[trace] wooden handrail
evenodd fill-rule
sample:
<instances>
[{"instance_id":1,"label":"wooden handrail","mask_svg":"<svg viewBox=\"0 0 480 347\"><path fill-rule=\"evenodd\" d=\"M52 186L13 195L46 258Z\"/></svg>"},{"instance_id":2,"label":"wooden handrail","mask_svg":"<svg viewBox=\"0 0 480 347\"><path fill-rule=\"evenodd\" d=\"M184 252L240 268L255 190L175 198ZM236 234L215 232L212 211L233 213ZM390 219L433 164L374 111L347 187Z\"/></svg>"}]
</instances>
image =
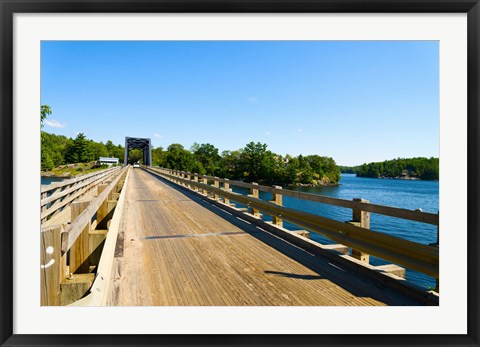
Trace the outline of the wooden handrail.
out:
<instances>
[{"instance_id":1,"label":"wooden handrail","mask_svg":"<svg viewBox=\"0 0 480 347\"><path fill-rule=\"evenodd\" d=\"M84 179L77 181L73 187L65 189L41 200L41 220L42 222L50 216L59 210L87 192L91 188L101 181L116 173L119 168L111 168L107 172L103 171L94 175L89 175L89 178ZM52 204L49 207L48 204Z\"/></svg>"},{"instance_id":2,"label":"wooden handrail","mask_svg":"<svg viewBox=\"0 0 480 347\"><path fill-rule=\"evenodd\" d=\"M69 194L76 191L89 184L114 173L118 168L113 170L103 171L99 174L91 176L80 181L75 185L71 187L55 193L41 200L41 207L42 207ZM70 184L65 184L68 185Z\"/></svg>"},{"instance_id":3,"label":"wooden handrail","mask_svg":"<svg viewBox=\"0 0 480 347\"><path fill-rule=\"evenodd\" d=\"M41 305L64 305L78 299L82 296L89 281L93 281L93 275L90 274L91 266L99 265L95 252L101 244L101 237L109 234L109 224L114 223L109 218L112 210L116 211L117 200L122 195L124 200L124 195L118 193L123 190L126 175L130 167L126 166L123 170L112 170L106 175L117 174L111 183L98 185L99 196L91 201L85 200L72 203L71 217L72 221L70 225L65 224L41 229L41 242L40 246L41 262ZM69 283L69 280L78 276L81 279L77 282L73 281ZM96 176L92 184L103 181ZM118 224L118 213L112 213L117 218L114 222ZM104 272L96 272L103 279ZM98 222L103 224L101 229L95 229L99 226ZM110 243L112 243L112 237L110 237Z\"/></svg>"},{"instance_id":4,"label":"wooden handrail","mask_svg":"<svg viewBox=\"0 0 480 347\"><path fill-rule=\"evenodd\" d=\"M388 206L353 201L309 193L283 189L274 188L270 186L258 185L253 186L253 184L244 182L231 180L209 176L189 173L190 175L201 178L205 178L212 181L217 180L221 183L226 183L235 186L250 189L254 188L264 192L268 192L274 194L280 194L285 196L327 204L352 209L356 209L378 214L430 224L439 226L439 214L423 212ZM181 171L161 168L171 172L183 172Z\"/></svg>"},{"instance_id":5,"label":"wooden handrail","mask_svg":"<svg viewBox=\"0 0 480 347\"><path fill-rule=\"evenodd\" d=\"M284 219L304 228L324 235L330 239L345 245L412 269L437 278L439 277L439 248L425 245L368 229L330 219L309 213L285 207L269 202L214 187L207 184L185 179L171 173L167 170L148 167L148 171L173 179L177 182L183 183L211 193L219 195L247 206L261 211L266 214ZM283 190L278 194L284 194Z\"/></svg>"},{"instance_id":6,"label":"wooden handrail","mask_svg":"<svg viewBox=\"0 0 480 347\"><path fill-rule=\"evenodd\" d=\"M130 166L125 166L122 170L112 182L103 190L101 194L96 197L82 213L71 223L66 231L68 234L68 236L66 244L62 245L62 251L66 252L71 247L95 214L100 207L107 199L110 193L117 184L121 177L125 175L129 167Z\"/></svg>"},{"instance_id":7,"label":"wooden handrail","mask_svg":"<svg viewBox=\"0 0 480 347\"><path fill-rule=\"evenodd\" d=\"M91 177L99 175L104 173L108 171L113 171L118 169L121 167L114 167L110 168L107 168L107 169L94 172L69 179L64 180L60 182L56 182L46 185L41 185L41 189L40 191L41 193L45 193L65 186L74 184L82 181Z\"/></svg>"},{"instance_id":8,"label":"wooden handrail","mask_svg":"<svg viewBox=\"0 0 480 347\"><path fill-rule=\"evenodd\" d=\"M115 248L120 227L122 211L125 205L126 196L123 192L119 198L117 206L112 218L108 233L105 242L97 269L97 274L90 290L90 293L81 299L71 304L70 306L103 306L107 305L107 301L112 287L112 275L114 260ZM125 182L122 191L126 190L128 183L128 178L129 172L127 171Z\"/></svg>"}]
</instances>

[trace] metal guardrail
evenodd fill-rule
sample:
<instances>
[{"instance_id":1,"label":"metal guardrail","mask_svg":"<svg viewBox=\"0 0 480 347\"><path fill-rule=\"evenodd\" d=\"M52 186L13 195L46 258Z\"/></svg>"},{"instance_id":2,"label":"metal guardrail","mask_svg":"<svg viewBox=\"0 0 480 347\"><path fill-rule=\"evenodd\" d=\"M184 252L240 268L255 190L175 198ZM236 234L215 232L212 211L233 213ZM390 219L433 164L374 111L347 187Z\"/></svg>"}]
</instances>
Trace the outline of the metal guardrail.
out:
<instances>
[{"instance_id":1,"label":"metal guardrail","mask_svg":"<svg viewBox=\"0 0 480 347\"><path fill-rule=\"evenodd\" d=\"M384 214L394 217L408 219L431 224L438 225L438 215L400 209L361 202L330 198L319 196L311 197L315 194L302 193L285 190L278 187L269 187L206 176L166 169L147 167L147 169L175 182L185 186L200 190L205 194L211 193L216 197L221 196L225 199L235 201L252 209L252 213L258 213L257 210L276 218L286 220L301 227L323 235L334 241L338 242L360 252L367 253L439 279L439 247L433 247L371 230L362 226L340 222L313 214L281 206L281 204L259 200L258 195L259 190L271 192L276 195L294 196L300 199L307 197L306 200L316 201L349 208L357 212L367 211ZM230 191L229 185L235 185L251 189L253 194L246 196ZM208 179L213 182L213 186L207 184ZM219 187L220 182L224 183L224 188ZM202 178L202 182L198 182L198 178Z\"/></svg>"}]
</instances>

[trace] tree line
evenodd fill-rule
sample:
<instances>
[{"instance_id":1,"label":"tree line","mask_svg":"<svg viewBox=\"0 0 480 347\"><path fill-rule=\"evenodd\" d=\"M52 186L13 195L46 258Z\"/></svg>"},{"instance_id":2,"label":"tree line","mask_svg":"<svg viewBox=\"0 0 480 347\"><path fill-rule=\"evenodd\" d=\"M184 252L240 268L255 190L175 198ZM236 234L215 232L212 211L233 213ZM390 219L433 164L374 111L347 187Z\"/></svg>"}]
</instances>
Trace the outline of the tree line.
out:
<instances>
[{"instance_id":1,"label":"tree line","mask_svg":"<svg viewBox=\"0 0 480 347\"><path fill-rule=\"evenodd\" d=\"M366 163L359 166L350 167L344 166L339 167L342 173L354 173L359 177L368 177L377 178L381 177L390 178L398 178L405 177L416 178L424 180L439 180L439 158L430 157L432 158L417 157L415 158L399 158L391 160L386 160L382 162L376 162Z\"/></svg>"},{"instance_id":2,"label":"tree line","mask_svg":"<svg viewBox=\"0 0 480 347\"><path fill-rule=\"evenodd\" d=\"M194 143L189 150L178 144L172 144L166 149L160 147L152 149L152 164L167 168L232 179L265 184L292 185L327 185L338 184L340 177L340 171L333 158L316 155L283 156L273 153L268 149L266 144L250 142L241 149L219 153L218 148L208 143L202 144ZM100 157L117 157L123 165L124 151L124 145L115 145L109 140L105 143L87 139L83 133L78 134L74 139L41 131L41 170L50 170L63 164L93 162ZM143 159L143 151L136 149L129 150L128 162L132 163Z\"/></svg>"},{"instance_id":3,"label":"tree line","mask_svg":"<svg viewBox=\"0 0 480 347\"><path fill-rule=\"evenodd\" d=\"M268 150L267 144L252 141L246 144L244 148L232 151L228 150L221 153L214 145L208 143L204 144L194 143L188 151L180 144L172 144L165 150L158 148L152 151L153 165L158 165L166 168L191 172L207 175L264 184L293 185L309 185L313 186L338 184L340 177L340 171L333 158L316 155L300 155L296 157L288 155L283 156Z\"/></svg>"}]
</instances>

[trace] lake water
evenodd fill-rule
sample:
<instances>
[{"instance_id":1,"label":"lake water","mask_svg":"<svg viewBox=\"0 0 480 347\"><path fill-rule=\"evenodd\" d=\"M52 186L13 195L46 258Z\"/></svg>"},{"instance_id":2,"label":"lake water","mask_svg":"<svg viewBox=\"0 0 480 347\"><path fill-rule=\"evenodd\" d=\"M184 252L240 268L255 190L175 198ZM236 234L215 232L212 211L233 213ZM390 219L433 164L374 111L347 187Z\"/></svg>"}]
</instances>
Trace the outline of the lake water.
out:
<instances>
[{"instance_id":1,"label":"lake water","mask_svg":"<svg viewBox=\"0 0 480 347\"><path fill-rule=\"evenodd\" d=\"M439 181L423 181L367 178L357 177L353 174L341 174L340 186L330 187L290 187L290 189L350 200L354 198L361 198L366 199L375 204L391 206L413 210L420 208L425 212L438 213L439 207ZM420 243L427 244L436 242L437 232L436 226L371 213L371 229ZM344 222L352 219L352 213L350 209L283 196L283 205L289 207ZM407 279L425 287L435 287L435 279L407 268ZM319 234L311 233L311 239L323 243L329 244L333 242ZM375 265L386 264L386 262L370 255L370 264ZM297 226L284 221L284 227L290 230L299 230ZM271 199L271 193L261 193L260 198L265 199ZM234 191L246 193L235 187Z\"/></svg>"},{"instance_id":2,"label":"lake water","mask_svg":"<svg viewBox=\"0 0 480 347\"><path fill-rule=\"evenodd\" d=\"M64 180L66 178L54 177L41 177L41 185L46 185L50 184L54 182L59 182Z\"/></svg>"}]
</instances>

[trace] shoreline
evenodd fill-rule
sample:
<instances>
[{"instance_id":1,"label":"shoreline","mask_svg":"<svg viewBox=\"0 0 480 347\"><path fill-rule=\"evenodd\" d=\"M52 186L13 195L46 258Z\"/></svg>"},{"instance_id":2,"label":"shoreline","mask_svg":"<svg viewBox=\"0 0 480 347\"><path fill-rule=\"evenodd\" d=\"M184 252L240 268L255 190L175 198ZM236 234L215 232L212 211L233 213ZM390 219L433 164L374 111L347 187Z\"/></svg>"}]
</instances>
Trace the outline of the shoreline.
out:
<instances>
[{"instance_id":1,"label":"shoreline","mask_svg":"<svg viewBox=\"0 0 480 347\"><path fill-rule=\"evenodd\" d=\"M47 178L64 179L68 179L73 178L77 175L71 176L73 175L50 175L42 173L41 174L41 178Z\"/></svg>"},{"instance_id":2,"label":"shoreline","mask_svg":"<svg viewBox=\"0 0 480 347\"><path fill-rule=\"evenodd\" d=\"M356 176L354 177L364 178L379 179L398 180L418 181L439 181L439 179L423 179L416 177L375 177L363 176L359 176L355 174L352 174ZM347 173L349 174L351 174L352 173ZM342 173L345 174L347 174L346 173Z\"/></svg>"}]
</instances>

